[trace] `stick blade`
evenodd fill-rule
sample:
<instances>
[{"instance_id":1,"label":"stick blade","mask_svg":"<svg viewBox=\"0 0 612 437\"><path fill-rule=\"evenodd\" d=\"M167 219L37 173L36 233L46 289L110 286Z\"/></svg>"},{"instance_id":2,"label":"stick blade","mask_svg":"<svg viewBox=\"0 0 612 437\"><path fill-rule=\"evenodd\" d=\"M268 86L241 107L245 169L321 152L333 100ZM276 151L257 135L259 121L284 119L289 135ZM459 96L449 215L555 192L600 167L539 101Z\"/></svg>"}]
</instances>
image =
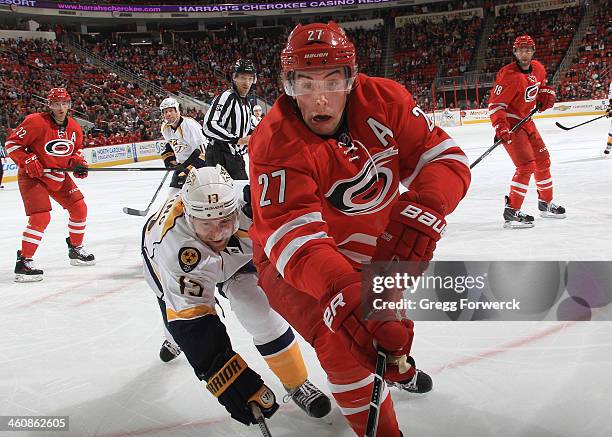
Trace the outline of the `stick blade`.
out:
<instances>
[{"instance_id":1,"label":"stick blade","mask_svg":"<svg viewBox=\"0 0 612 437\"><path fill-rule=\"evenodd\" d=\"M559 123L560 122L555 122L556 126L564 130L570 130L571 128L566 127Z\"/></svg>"},{"instance_id":2,"label":"stick blade","mask_svg":"<svg viewBox=\"0 0 612 437\"><path fill-rule=\"evenodd\" d=\"M139 210L127 207L123 207L123 212L129 215L140 216L146 216L148 213L148 209L146 210Z\"/></svg>"}]
</instances>

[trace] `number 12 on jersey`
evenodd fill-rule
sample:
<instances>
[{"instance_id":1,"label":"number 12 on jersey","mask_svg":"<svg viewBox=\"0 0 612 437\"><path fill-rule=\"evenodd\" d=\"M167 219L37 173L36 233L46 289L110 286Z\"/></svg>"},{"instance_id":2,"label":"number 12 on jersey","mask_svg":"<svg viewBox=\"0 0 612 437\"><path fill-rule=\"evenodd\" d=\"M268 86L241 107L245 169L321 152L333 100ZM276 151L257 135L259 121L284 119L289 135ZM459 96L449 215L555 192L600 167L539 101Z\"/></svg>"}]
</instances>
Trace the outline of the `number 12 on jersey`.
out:
<instances>
[{"instance_id":1,"label":"number 12 on jersey","mask_svg":"<svg viewBox=\"0 0 612 437\"><path fill-rule=\"evenodd\" d=\"M262 208L271 204L273 200L276 200L278 204L284 203L286 186L286 169L281 169L272 172L268 175L267 173L260 174L258 177L258 181L259 185L262 185L262 192L259 204ZM280 179L278 191L278 195L273 197L270 181L274 178ZM276 197L276 199L272 198Z\"/></svg>"}]
</instances>

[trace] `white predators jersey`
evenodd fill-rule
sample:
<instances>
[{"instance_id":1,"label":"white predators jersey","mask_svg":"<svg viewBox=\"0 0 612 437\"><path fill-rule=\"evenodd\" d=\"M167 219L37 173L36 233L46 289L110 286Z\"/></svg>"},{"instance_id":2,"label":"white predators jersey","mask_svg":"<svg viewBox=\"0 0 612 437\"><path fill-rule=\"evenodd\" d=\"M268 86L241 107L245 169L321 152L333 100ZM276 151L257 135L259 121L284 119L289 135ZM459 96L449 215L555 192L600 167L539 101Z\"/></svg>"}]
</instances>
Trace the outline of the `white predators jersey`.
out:
<instances>
[{"instance_id":1,"label":"white predators jersey","mask_svg":"<svg viewBox=\"0 0 612 437\"><path fill-rule=\"evenodd\" d=\"M145 260L144 275L148 284L166 304L168 322L175 320L187 320L215 313L215 292L217 283L225 282L252 259L252 243L247 234L252 221L241 212L243 202L239 203L239 229L231 239L226 249L219 254L198 239L186 219L182 202L178 194L168 200L158 212L148 220L143 232L142 253Z\"/></svg>"},{"instance_id":2,"label":"white predators jersey","mask_svg":"<svg viewBox=\"0 0 612 437\"><path fill-rule=\"evenodd\" d=\"M165 140L170 143L176 157L178 163L183 163L196 149L204 152L207 144L207 140L203 133L201 125L194 118L181 116L181 120L175 130L170 124L164 122L161 127L161 132Z\"/></svg>"}]
</instances>

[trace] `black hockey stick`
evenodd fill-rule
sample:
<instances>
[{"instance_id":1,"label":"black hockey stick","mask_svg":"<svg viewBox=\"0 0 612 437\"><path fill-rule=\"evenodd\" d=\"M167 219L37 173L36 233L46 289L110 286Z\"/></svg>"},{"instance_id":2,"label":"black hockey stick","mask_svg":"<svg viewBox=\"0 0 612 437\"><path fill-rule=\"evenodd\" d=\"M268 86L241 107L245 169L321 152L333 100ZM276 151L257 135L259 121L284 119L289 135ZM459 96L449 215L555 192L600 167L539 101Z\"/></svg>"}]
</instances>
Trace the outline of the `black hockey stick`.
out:
<instances>
[{"instance_id":1,"label":"black hockey stick","mask_svg":"<svg viewBox=\"0 0 612 437\"><path fill-rule=\"evenodd\" d=\"M168 172L176 170L182 170L182 167L172 167L168 168L164 167L103 167L88 167L87 170L89 172L95 171L102 172L112 172L135 171L163 171ZM77 168L48 168L43 171L48 172L73 172L77 170Z\"/></svg>"},{"instance_id":2,"label":"black hockey stick","mask_svg":"<svg viewBox=\"0 0 612 437\"><path fill-rule=\"evenodd\" d=\"M385 352L381 350L377 350L377 358L374 379L367 423L365 433L365 437L375 437L376 435L379 417L380 406L382 399L382 394L384 386L384 379L383 379L386 368L387 356Z\"/></svg>"},{"instance_id":3,"label":"black hockey stick","mask_svg":"<svg viewBox=\"0 0 612 437\"><path fill-rule=\"evenodd\" d=\"M268 427L263 414L259 406L256 402L251 402L249 405L254 416L259 426L261 432L264 437L273 437Z\"/></svg>"},{"instance_id":4,"label":"black hockey stick","mask_svg":"<svg viewBox=\"0 0 612 437\"><path fill-rule=\"evenodd\" d=\"M587 121L571 127L568 127L564 126L558 122L555 123L557 127L567 131L581 126L592 122L607 116L605 113L604 115L602 115Z\"/></svg>"},{"instance_id":5,"label":"black hockey stick","mask_svg":"<svg viewBox=\"0 0 612 437\"><path fill-rule=\"evenodd\" d=\"M129 215L141 216L145 216L147 215L157 196L164 184L169 174L167 171L164 176L153 196L151 200L145 210L139 210L127 207L123 207L123 212Z\"/></svg>"},{"instance_id":6,"label":"black hockey stick","mask_svg":"<svg viewBox=\"0 0 612 437\"><path fill-rule=\"evenodd\" d=\"M499 139L488 149L478 158L470 165L470 169L474 168L474 167L494 150L498 146L503 142L502 139ZM536 106L527 116L519 121L510 131L510 133L514 133L525 123L539 110Z\"/></svg>"}]
</instances>

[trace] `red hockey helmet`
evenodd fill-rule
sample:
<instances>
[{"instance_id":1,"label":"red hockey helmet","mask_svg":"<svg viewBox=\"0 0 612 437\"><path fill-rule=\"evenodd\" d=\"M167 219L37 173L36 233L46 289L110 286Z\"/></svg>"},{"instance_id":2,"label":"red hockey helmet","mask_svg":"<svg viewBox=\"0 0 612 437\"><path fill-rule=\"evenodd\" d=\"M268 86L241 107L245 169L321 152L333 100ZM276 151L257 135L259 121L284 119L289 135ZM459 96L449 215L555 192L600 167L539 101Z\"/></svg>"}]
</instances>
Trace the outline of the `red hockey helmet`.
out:
<instances>
[{"instance_id":1,"label":"red hockey helmet","mask_svg":"<svg viewBox=\"0 0 612 437\"><path fill-rule=\"evenodd\" d=\"M56 101L68 101L68 102L72 99L65 88L52 88L49 92L47 97L48 103Z\"/></svg>"},{"instance_id":2,"label":"red hockey helmet","mask_svg":"<svg viewBox=\"0 0 612 437\"><path fill-rule=\"evenodd\" d=\"M528 35L521 35L516 38L513 44L513 50L524 47L532 47L535 52L535 43L533 39Z\"/></svg>"},{"instance_id":3,"label":"red hockey helmet","mask_svg":"<svg viewBox=\"0 0 612 437\"><path fill-rule=\"evenodd\" d=\"M348 71L347 77L352 83L357 72L355 45L349 40L344 31L337 23L330 21L326 24L322 23L314 23L306 25L298 24L290 33L287 43L281 53L281 64L283 81L287 95L294 95L291 91L291 81L293 73L297 70L310 70L324 68L345 67Z\"/></svg>"}]
</instances>

